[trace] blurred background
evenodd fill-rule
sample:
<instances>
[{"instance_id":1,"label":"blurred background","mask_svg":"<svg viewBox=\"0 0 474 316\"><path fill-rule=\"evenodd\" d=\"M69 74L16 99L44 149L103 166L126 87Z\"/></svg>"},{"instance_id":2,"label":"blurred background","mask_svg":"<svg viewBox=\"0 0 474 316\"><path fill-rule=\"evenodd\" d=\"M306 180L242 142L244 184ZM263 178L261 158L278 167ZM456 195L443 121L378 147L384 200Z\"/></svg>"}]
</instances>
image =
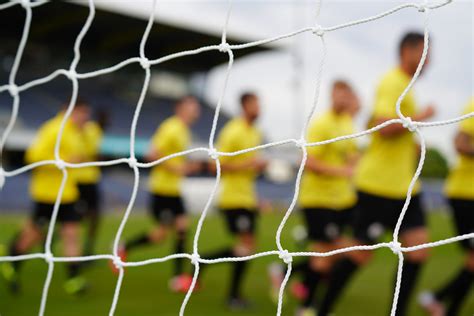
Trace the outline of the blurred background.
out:
<instances>
[{"instance_id":1,"label":"blurred background","mask_svg":"<svg viewBox=\"0 0 474 316\"><path fill-rule=\"evenodd\" d=\"M245 90L255 91L261 98L262 116L259 122L267 142L299 137L304 120L314 100L317 68L321 58L320 39L310 32L266 45L234 51L236 57L218 123L218 130L238 112L238 96ZM405 31L423 29L423 18L416 9L405 9L380 20L326 34L327 54L317 115L329 105L329 87L334 79L342 78L351 82L361 99L362 111L357 120L358 130L365 129L377 82L383 73L396 64L398 40ZM473 2L458 1L430 13L431 64L415 86L417 98L421 106L434 102L437 110L436 121L458 116L473 93ZM169 61L152 67L151 84L138 122L136 156L142 157L157 126L173 113L173 101L185 94L197 95L203 106L202 116L193 128L193 147L207 146L215 106L222 90L228 55L217 52L207 52ZM59 68L67 69L73 57L73 44L88 14L87 1L52 1L34 9L31 31L17 77L18 85L48 75ZM96 18L83 42L78 72L83 73L111 66L138 54L138 48L151 9L151 1L114 1L96 0ZM227 8L227 1L204 1L158 1L154 24L146 48L147 58L153 59L181 51L219 43ZM96 113L105 113L109 121L101 147L101 160L128 157L130 126L144 77L143 69L136 63L109 74L80 81L79 96L87 101ZM228 42L243 43L278 35L315 24L316 6L314 1L235 1L228 29ZM21 93L19 116L2 155L4 169L10 170L23 166L23 155L41 124L55 116L71 96L71 84L66 77L60 77ZM427 210L435 214L430 218L433 238L445 238L453 235L442 190L443 180L455 158L452 143L456 125L423 129L429 149L424 171L423 201ZM176 315L183 296L167 292L168 263L129 270L117 313L121 315ZM294 146L279 146L264 153L273 161L270 171L258 180L258 188L264 201L270 201L272 212L261 221L261 250L274 249L275 230L294 192L294 177L300 155ZM359 278L340 305L340 315L382 315L390 301L391 271L384 271L384 260L395 264L394 257L385 249L377 252L378 259ZM55 282L62 275L55 273L47 311L52 315L91 313L95 315L106 314L111 302L115 279L112 274L105 273L106 263L100 262L88 273L98 281L82 299L68 297ZM132 171L126 165L102 168L103 209L109 214L101 235L100 249L107 253L132 190ZM9 178L0 194L0 244L6 244L29 213L31 202L28 196L29 173ZM11 297L0 281L0 315L30 315L36 313L47 264L39 260L26 263L30 268L24 277L28 285L23 296ZM319 22L322 26L330 26L374 15L406 2L402 1L347 1L323 1ZM19 5L0 11L0 84L6 84L21 36L26 12ZM190 301L189 315L226 315L219 292L212 289L227 286L219 281L219 273L226 268L218 266L215 273L207 273L208 285ZM273 314L275 310L266 293L267 281L261 282L267 263L275 258L257 259L248 286L249 297L254 297L255 310L245 315ZM186 204L191 212L200 214L215 180L208 173L186 179L183 190ZM137 202L123 236L129 236L150 224L145 212L148 198L146 187L148 170L143 170ZM202 249L212 248L219 239L228 240L219 218L211 216L203 228ZM434 250L438 255L427 271L443 271L449 276L448 258L460 257L456 244ZM299 216L295 213L283 235L290 249L301 249ZM4 130L11 114L12 100L8 92L0 93L0 132ZM170 246L137 254L136 260L169 254ZM426 279L424 285L435 285L445 279L440 275L438 280ZM466 311L474 310L472 294ZM368 139L362 138L357 141L364 147ZM414 305L412 315L422 315Z\"/></svg>"}]
</instances>

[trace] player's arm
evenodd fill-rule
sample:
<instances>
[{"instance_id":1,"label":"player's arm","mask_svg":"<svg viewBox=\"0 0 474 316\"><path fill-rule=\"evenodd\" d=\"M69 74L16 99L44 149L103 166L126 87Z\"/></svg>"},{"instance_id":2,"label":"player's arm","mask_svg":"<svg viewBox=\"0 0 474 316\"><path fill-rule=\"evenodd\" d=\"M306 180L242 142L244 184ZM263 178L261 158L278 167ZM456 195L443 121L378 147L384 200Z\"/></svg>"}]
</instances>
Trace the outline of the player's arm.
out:
<instances>
[{"instance_id":1,"label":"player's arm","mask_svg":"<svg viewBox=\"0 0 474 316\"><path fill-rule=\"evenodd\" d=\"M472 138L473 137L468 134L464 132L461 131L457 133L455 140L455 147L457 151L459 154L467 156L474 157L474 143Z\"/></svg>"},{"instance_id":2,"label":"player's arm","mask_svg":"<svg viewBox=\"0 0 474 316\"><path fill-rule=\"evenodd\" d=\"M241 159L235 160L230 156L222 156L219 158L221 170L227 172L238 172L248 170L256 171L257 172L261 172L265 169L268 164L267 161L259 157L254 157L246 159L240 160ZM240 149L235 144L240 136L227 127L225 127L219 136L217 143L217 147L219 151L224 152L234 152ZM214 173L216 167L214 163L210 163L210 171Z\"/></svg>"},{"instance_id":3,"label":"player's arm","mask_svg":"<svg viewBox=\"0 0 474 316\"><path fill-rule=\"evenodd\" d=\"M199 172L202 168L202 163L194 161L187 161L183 164L178 165L173 163L172 159L164 161L160 164L163 168L172 173L185 176L186 175L193 174ZM152 162L164 157L165 156L160 153L159 149L152 145L145 156L145 160L148 162Z\"/></svg>"},{"instance_id":4,"label":"player's arm","mask_svg":"<svg viewBox=\"0 0 474 316\"><path fill-rule=\"evenodd\" d=\"M237 172L247 170L251 170L259 172L263 171L266 167L268 163L267 162L267 161L260 158L255 157L255 158L246 159L245 161L237 162L229 161L225 161L221 163L221 169L222 171L231 172Z\"/></svg>"},{"instance_id":5,"label":"player's arm","mask_svg":"<svg viewBox=\"0 0 474 316\"><path fill-rule=\"evenodd\" d=\"M324 156L326 151L330 145L323 145L321 146L311 146L307 148L307 153L308 153L305 167L308 171L327 176L340 177L349 177L352 175L353 165L348 163L341 166L335 166L322 159ZM314 142L322 141L331 137L327 132L333 127L324 122L318 121L310 126L307 137L309 141Z\"/></svg>"},{"instance_id":6,"label":"player's arm","mask_svg":"<svg viewBox=\"0 0 474 316\"><path fill-rule=\"evenodd\" d=\"M176 135L176 132L172 130L160 128L155 134L152 139L149 149L145 156L145 161L152 162L164 157L166 156L162 154L165 148L169 148L174 141L175 143L174 135ZM188 161L182 164L177 164L173 162L173 158L168 160L164 161L160 164L163 168L172 173L183 176L199 172L202 168L202 164L198 162Z\"/></svg>"},{"instance_id":7,"label":"player's arm","mask_svg":"<svg viewBox=\"0 0 474 316\"><path fill-rule=\"evenodd\" d=\"M327 163L313 156L308 156L306 163L306 169L312 172L319 174L328 176L341 177L351 177L354 169L354 165L348 163L342 166L334 166Z\"/></svg>"},{"instance_id":8,"label":"player's arm","mask_svg":"<svg viewBox=\"0 0 474 316\"><path fill-rule=\"evenodd\" d=\"M152 162L160 159L166 156L162 154L164 148L169 147L173 140L172 137L173 133L172 131L168 131L165 127L161 126L155 133L153 136L148 150L144 157L147 162ZM181 165L172 164L169 159L161 163L160 166L169 171L173 173L181 175L185 174L184 169Z\"/></svg>"},{"instance_id":9,"label":"player's arm","mask_svg":"<svg viewBox=\"0 0 474 316\"><path fill-rule=\"evenodd\" d=\"M47 160L55 160L54 151L57 139L57 135L58 129L53 126L44 126L39 132L32 144L27 150L25 154L25 161L28 163L33 163L42 161ZM73 163L77 163L82 162L82 157L75 155L70 155L65 157L61 157L67 162ZM62 143L69 141L66 137L68 137L66 133L62 137ZM80 143L74 144L80 146Z\"/></svg>"},{"instance_id":10,"label":"player's arm","mask_svg":"<svg viewBox=\"0 0 474 316\"><path fill-rule=\"evenodd\" d=\"M100 151L100 147L102 142L103 134L103 132L101 128L98 123L92 121L87 124L85 124L84 128L89 130L87 131L83 131L90 137L87 137L89 155L94 156Z\"/></svg>"},{"instance_id":11,"label":"player's arm","mask_svg":"<svg viewBox=\"0 0 474 316\"><path fill-rule=\"evenodd\" d=\"M221 156L219 159L221 171L228 172L236 172L252 170L252 171L261 172L267 167L269 161L256 157L247 159L244 161L233 161L227 157ZM213 160L208 163L208 168L211 173L216 173L216 165Z\"/></svg>"},{"instance_id":12,"label":"player's arm","mask_svg":"<svg viewBox=\"0 0 474 316\"><path fill-rule=\"evenodd\" d=\"M55 158L54 150L57 139L57 129L50 125L46 125L41 127L37 135L30 146L25 153L25 159L26 163L34 163L46 160L54 160Z\"/></svg>"},{"instance_id":13,"label":"player's arm","mask_svg":"<svg viewBox=\"0 0 474 316\"><path fill-rule=\"evenodd\" d=\"M390 124L379 131L381 136L388 137L392 137L397 136L406 132L408 130L401 124ZM430 105L421 112L411 118L414 121L425 121L430 118L436 113L433 106ZM379 117L375 119L375 124L378 125L383 123L387 121L399 117Z\"/></svg>"},{"instance_id":14,"label":"player's arm","mask_svg":"<svg viewBox=\"0 0 474 316\"><path fill-rule=\"evenodd\" d=\"M353 151L355 152L351 152L347 157L347 164L352 167L354 168L357 164L361 156L359 152L357 151Z\"/></svg>"},{"instance_id":15,"label":"player's arm","mask_svg":"<svg viewBox=\"0 0 474 316\"><path fill-rule=\"evenodd\" d=\"M378 88L377 93L371 125L379 125L387 121L399 118L397 114L395 105L403 91L406 87L404 85L396 84L383 80ZM396 137L407 132L407 129L401 124L391 124L378 131L382 137ZM435 112L433 106L429 104L422 112L415 114L410 118L414 121L424 121L433 116Z\"/></svg>"}]
</instances>

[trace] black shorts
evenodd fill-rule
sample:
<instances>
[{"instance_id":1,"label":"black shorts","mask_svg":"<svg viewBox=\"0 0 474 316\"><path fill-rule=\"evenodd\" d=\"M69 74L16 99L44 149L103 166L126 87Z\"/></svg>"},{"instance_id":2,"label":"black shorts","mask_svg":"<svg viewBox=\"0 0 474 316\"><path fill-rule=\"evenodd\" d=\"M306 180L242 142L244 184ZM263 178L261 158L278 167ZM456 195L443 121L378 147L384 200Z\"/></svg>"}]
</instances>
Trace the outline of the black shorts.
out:
<instances>
[{"instance_id":1,"label":"black shorts","mask_svg":"<svg viewBox=\"0 0 474 316\"><path fill-rule=\"evenodd\" d=\"M458 236L471 233L474 233L474 200L456 199L449 199L450 204L452 208L455 223ZM470 238L461 241L461 245L468 250L474 250L474 239Z\"/></svg>"},{"instance_id":2,"label":"black shorts","mask_svg":"<svg viewBox=\"0 0 474 316\"><path fill-rule=\"evenodd\" d=\"M256 223L257 211L253 209L237 208L233 209L221 209L221 213L224 215L227 225L229 231L233 234L242 234L247 233L254 234L256 229Z\"/></svg>"},{"instance_id":3,"label":"black shorts","mask_svg":"<svg viewBox=\"0 0 474 316\"><path fill-rule=\"evenodd\" d=\"M181 197L167 196L152 194L151 197L150 210L153 217L160 223L164 225L172 225L175 221L178 216L185 214L184 204Z\"/></svg>"},{"instance_id":4,"label":"black shorts","mask_svg":"<svg viewBox=\"0 0 474 316\"><path fill-rule=\"evenodd\" d=\"M352 224L353 208L350 208L342 210L335 210L323 208L304 208L302 211L305 218L308 235L308 239L312 241L332 242L340 238L346 228Z\"/></svg>"},{"instance_id":5,"label":"black shorts","mask_svg":"<svg viewBox=\"0 0 474 316\"><path fill-rule=\"evenodd\" d=\"M54 204L35 202L33 208L33 212L32 217L33 223L41 227L47 225L51 219L54 207ZM62 223L75 223L80 221L82 217L80 212L78 211L75 203L62 203L60 206L58 211L57 222Z\"/></svg>"},{"instance_id":6,"label":"black shorts","mask_svg":"<svg viewBox=\"0 0 474 316\"><path fill-rule=\"evenodd\" d=\"M80 198L78 202L78 207L80 212L85 215L95 215L100 212L99 207L99 191L98 184L79 184L78 186L80 194Z\"/></svg>"},{"instance_id":7,"label":"black shorts","mask_svg":"<svg viewBox=\"0 0 474 316\"><path fill-rule=\"evenodd\" d=\"M405 201L404 199L394 199L382 197L362 192L358 192L358 202L355 209L354 224L354 237L360 241L368 243L374 243L379 239L386 229L394 230ZM422 209L419 195L414 195L411 199L410 203L403 220L400 230L402 232L416 228L420 228L425 226L425 216Z\"/></svg>"}]
</instances>

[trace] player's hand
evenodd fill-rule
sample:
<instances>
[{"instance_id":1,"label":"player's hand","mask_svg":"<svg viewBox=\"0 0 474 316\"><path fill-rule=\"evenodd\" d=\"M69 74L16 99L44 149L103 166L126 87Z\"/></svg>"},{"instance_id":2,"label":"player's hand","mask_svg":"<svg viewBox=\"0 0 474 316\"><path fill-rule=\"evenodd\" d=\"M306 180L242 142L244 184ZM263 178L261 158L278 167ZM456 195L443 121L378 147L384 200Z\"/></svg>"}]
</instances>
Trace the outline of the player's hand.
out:
<instances>
[{"instance_id":1,"label":"player's hand","mask_svg":"<svg viewBox=\"0 0 474 316\"><path fill-rule=\"evenodd\" d=\"M79 163L84 162L84 160L82 156L77 155L72 157L67 161L67 162L75 164Z\"/></svg>"},{"instance_id":2,"label":"player's hand","mask_svg":"<svg viewBox=\"0 0 474 316\"><path fill-rule=\"evenodd\" d=\"M264 214L268 214L272 212L273 211L273 207L270 201L271 200L263 199L258 202L259 206L258 208L260 212Z\"/></svg>"},{"instance_id":3,"label":"player's hand","mask_svg":"<svg viewBox=\"0 0 474 316\"><path fill-rule=\"evenodd\" d=\"M267 165L268 167L268 162L269 161L265 160L259 158L257 158L253 160L251 164L252 168L259 172L261 172L266 169Z\"/></svg>"},{"instance_id":4,"label":"player's hand","mask_svg":"<svg viewBox=\"0 0 474 316\"><path fill-rule=\"evenodd\" d=\"M159 153L156 149L152 148L151 147L147 153L146 152L145 158L144 156L146 162L152 162L158 160L160 158L160 154Z\"/></svg>"},{"instance_id":5,"label":"player's hand","mask_svg":"<svg viewBox=\"0 0 474 316\"><path fill-rule=\"evenodd\" d=\"M352 93L349 101L350 103L349 114L350 112L351 116L355 116L360 110L361 107L359 98L358 97L355 93Z\"/></svg>"},{"instance_id":6,"label":"player's hand","mask_svg":"<svg viewBox=\"0 0 474 316\"><path fill-rule=\"evenodd\" d=\"M188 162L185 169L185 173L188 174L194 174L198 173L203 170L203 163L202 163L198 161L190 161L192 162Z\"/></svg>"},{"instance_id":7,"label":"player's hand","mask_svg":"<svg viewBox=\"0 0 474 316\"><path fill-rule=\"evenodd\" d=\"M436 112L434 105L430 104L420 113L420 119L421 121L426 120L434 116Z\"/></svg>"},{"instance_id":8,"label":"player's hand","mask_svg":"<svg viewBox=\"0 0 474 316\"><path fill-rule=\"evenodd\" d=\"M340 172L340 176L349 178L353 177L355 169L353 165L351 165L341 168Z\"/></svg>"}]
</instances>

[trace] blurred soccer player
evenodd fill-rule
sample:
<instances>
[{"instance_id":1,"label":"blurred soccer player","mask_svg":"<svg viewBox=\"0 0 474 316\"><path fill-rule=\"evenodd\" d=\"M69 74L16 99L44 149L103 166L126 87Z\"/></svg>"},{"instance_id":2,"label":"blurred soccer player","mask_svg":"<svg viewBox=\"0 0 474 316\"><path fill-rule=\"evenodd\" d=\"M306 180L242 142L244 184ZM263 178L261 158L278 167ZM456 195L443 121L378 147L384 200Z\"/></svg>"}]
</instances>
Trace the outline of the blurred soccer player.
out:
<instances>
[{"instance_id":1,"label":"blurred soccer player","mask_svg":"<svg viewBox=\"0 0 474 316\"><path fill-rule=\"evenodd\" d=\"M355 173L355 180L358 193L358 200L355 211L354 235L356 244L371 244L376 242L385 228L394 229L404 203L409 185L414 175L418 159L418 147L412 133L399 124L392 124L373 134L369 145L362 157ZM370 125L378 124L397 117L395 105L397 100L407 86L415 72L422 55L424 41L423 34L415 33L406 33L399 44L399 65L385 74L378 86ZM348 252L348 257L338 262L331 273L329 286L318 315L327 315L341 292L359 266L367 263L371 257L371 253L367 251ZM400 241L407 247L428 242L428 233L425 227L425 217L420 205L419 188L417 184L400 231ZM428 253L426 249L406 253L396 316L406 315L409 298L417 279L421 264L427 259ZM432 106L427 107L424 111L418 112L417 105L412 91L406 95L401 104L401 112L415 121L423 121L435 114ZM429 64L427 58L425 67Z\"/></svg>"},{"instance_id":2,"label":"blurred soccer player","mask_svg":"<svg viewBox=\"0 0 474 316\"><path fill-rule=\"evenodd\" d=\"M358 113L360 109L359 99L348 83L344 81L334 81L332 89L332 108L322 117L313 122L310 128L308 138L310 142L326 139L324 135L330 133L344 135L350 134L353 130L353 119ZM307 306L301 308L298 314L305 315L314 315L314 308L309 306L315 295L309 293L310 287L313 292L321 278L326 279L331 266L337 258L333 256L322 260L329 264L318 272L318 282L309 282L315 279L308 269L310 265L310 260L306 258L293 264L290 278L302 273L305 282L295 281L291 287L291 292L298 300L303 301ZM345 238L341 235L345 229L352 224L353 207L344 210L328 207L327 210L330 215L337 211L334 217L334 223L319 223L317 227L328 226L327 232L334 232L330 241L331 249L340 248L346 246L344 242ZM313 191L309 190L314 182L309 179L319 179L318 183L342 177L311 171L308 164L313 165L315 160L309 147L309 161L307 165L307 171L310 175L305 174L302 184L305 193L299 197L303 211L311 216L312 212L306 211L313 208L303 206L305 200L310 204L319 200L324 196L315 196L323 187L318 187ZM336 146L327 147L316 150L317 155L327 160L328 153L339 154L347 161L347 170L353 169L359 155L353 141L344 141L345 146L338 146L347 150L350 147L352 153L334 150ZM284 267L280 264L273 263L268 267L272 286L271 297L277 302L280 287L285 275ZM309 234L310 243L317 247L319 243L314 237L316 230L308 220L306 230ZM327 128L331 127L330 121L331 113L342 122L342 126L336 123L328 133ZM325 200L331 199L335 200L335 195L325 195ZM350 178L348 174L346 181L350 184ZM318 209L316 203L314 209ZM314 283L311 287L308 283ZM325 187L325 191L330 189ZM318 233L326 234L318 231Z\"/></svg>"},{"instance_id":3,"label":"blurred soccer player","mask_svg":"<svg viewBox=\"0 0 474 316\"><path fill-rule=\"evenodd\" d=\"M174 253L185 253L186 236L189 224L181 195L181 184L184 177L197 172L201 169L201 164L187 160L185 156L180 156L165 161L152 168L150 176L149 189L151 194L150 199L150 213L156 221L155 227L150 231L128 241L120 248L120 255L124 261L128 252L141 246L162 243L173 228L176 233L176 243ZM195 97L187 96L177 101L175 107L175 115L165 120L157 130L152 138L150 147L146 157L147 161L153 161L166 156L186 150L190 146L191 140L190 126L200 117L200 105ZM183 274L183 259L174 259L174 277L170 283L172 290L179 291L184 291L183 287L190 282L190 277Z\"/></svg>"},{"instance_id":4,"label":"blurred soccer player","mask_svg":"<svg viewBox=\"0 0 474 316\"><path fill-rule=\"evenodd\" d=\"M30 249L43 241L47 227L52 215L54 206L63 177L62 171L55 166L47 165L33 168L30 184L30 194L33 201L33 208L31 217L22 229L20 233L11 243L9 255L16 256L27 253ZM67 181L65 182L57 219L61 227L60 233L64 248L64 256L81 256L80 237L80 225L81 215L76 206L79 196L79 192L73 169L69 169ZM78 101L63 131L60 149L60 158L67 162L76 163L83 161L83 144L80 129L89 118L89 108L84 102ZM35 139L26 152L25 161L29 163L55 159L54 152L57 136L65 113L61 113L41 126ZM74 262L68 264L68 279L64 285L66 291L71 294L76 294L84 290L86 285L85 279L79 275L79 263ZM12 291L19 291L18 274L21 261L4 264L2 271L5 277L10 282Z\"/></svg>"},{"instance_id":5,"label":"blurred soccer player","mask_svg":"<svg viewBox=\"0 0 474 316\"><path fill-rule=\"evenodd\" d=\"M474 118L470 118L461 122L459 131L455 139L455 146L459 156L457 163L451 171L446 182L445 191L450 203L453 213L456 228L459 235L474 233ZM437 290L434 294L427 292L420 295L420 302L425 309L433 316L452 316L461 315L460 311L462 304L474 282L474 239L467 239L460 242L467 254L465 263L463 267L454 278L441 288ZM466 114L474 111L474 98L472 98L466 109ZM444 302L450 302L445 309Z\"/></svg>"},{"instance_id":6,"label":"blurred soccer player","mask_svg":"<svg viewBox=\"0 0 474 316\"><path fill-rule=\"evenodd\" d=\"M101 175L100 167L95 166L81 168L74 171L79 185L80 198L78 204L79 208L83 215L84 220L87 222L87 229L85 237L85 241L83 251L85 255L93 255L95 243L100 217L100 198L99 183ZM81 127L81 134L83 139L84 147L83 154L85 162L89 162L96 161L100 150L100 145L102 140L103 130L103 126L97 121L89 120ZM104 119L100 119L101 123L105 123Z\"/></svg>"},{"instance_id":7,"label":"blurred soccer player","mask_svg":"<svg viewBox=\"0 0 474 316\"><path fill-rule=\"evenodd\" d=\"M303 212L307 228L311 251L326 252L339 248L345 228L352 223L353 208L356 202L356 193L351 183L351 179L358 154L354 140L346 140L321 146L308 147L308 157L300 189L299 204ZM353 90L346 81L335 81L332 88L332 106L328 111L314 120L309 128L307 142L316 142L354 133L352 118L358 107ZM297 315L316 315L314 298L319 283L323 275L328 274L336 257L311 257L309 265L304 272L304 284L308 293Z\"/></svg>"},{"instance_id":8,"label":"blurred soccer player","mask_svg":"<svg viewBox=\"0 0 474 316\"><path fill-rule=\"evenodd\" d=\"M235 236L235 243L233 247L229 247L207 255L202 255L203 258L212 259L227 257L246 256L253 254L256 247L255 235L256 223L256 218L258 214L258 199L255 184L256 177L266 167L266 162L260 158L257 152L253 151L248 153L232 156L220 156L222 174L220 195L218 201L219 208L226 221L229 232ZM262 137L260 132L255 125L260 113L259 99L254 93L244 93L241 97L241 103L242 115L228 122L222 130L218 138L217 149L222 152L233 152L257 146L261 143ZM234 267L232 274L230 290L228 300L228 304L231 309L239 309L246 308L248 304L241 294L240 289L248 263L245 261L233 263Z\"/></svg>"}]
</instances>

